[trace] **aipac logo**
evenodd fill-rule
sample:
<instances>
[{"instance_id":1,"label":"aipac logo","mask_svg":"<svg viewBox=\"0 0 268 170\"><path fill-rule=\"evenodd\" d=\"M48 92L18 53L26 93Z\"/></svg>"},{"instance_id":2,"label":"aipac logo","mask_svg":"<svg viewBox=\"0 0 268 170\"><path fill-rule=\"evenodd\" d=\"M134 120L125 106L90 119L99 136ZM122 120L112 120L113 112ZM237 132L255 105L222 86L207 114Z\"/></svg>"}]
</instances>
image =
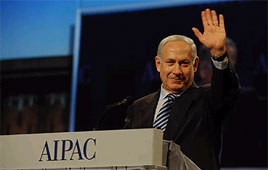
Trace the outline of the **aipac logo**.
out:
<instances>
[{"instance_id":1,"label":"aipac logo","mask_svg":"<svg viewBox=\"0 0 268 170\"><path fill-rule=\"evenodd\" d=\"M95 138L89 138L84 141L84 142L77 140L79 139L73 140L69 139L61 140L53 140L52 142L46 141L45 142L44 146L42 149L41 155L39 161L54 161L75 160L92 160L96 158L96 148L95 148L97 143Z\"/></svg>"}]
</instances>

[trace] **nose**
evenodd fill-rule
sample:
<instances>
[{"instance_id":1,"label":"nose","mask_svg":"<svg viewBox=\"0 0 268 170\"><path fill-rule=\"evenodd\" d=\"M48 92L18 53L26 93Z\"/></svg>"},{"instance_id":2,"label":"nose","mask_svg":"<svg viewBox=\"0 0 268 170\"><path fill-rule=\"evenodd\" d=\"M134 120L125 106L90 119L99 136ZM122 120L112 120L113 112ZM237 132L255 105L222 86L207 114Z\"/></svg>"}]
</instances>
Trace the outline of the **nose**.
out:
<instances>
[{"instance_id":1,"label":"nose","mask_svg":"<svg viewBox=\"0 0 268 170\"><path fill-rule=\"evenodd\" d=\"M175 75L178 75L182 73L180 65L178 63L174 65L173 72Z\"/></svg>"}]
</instances>

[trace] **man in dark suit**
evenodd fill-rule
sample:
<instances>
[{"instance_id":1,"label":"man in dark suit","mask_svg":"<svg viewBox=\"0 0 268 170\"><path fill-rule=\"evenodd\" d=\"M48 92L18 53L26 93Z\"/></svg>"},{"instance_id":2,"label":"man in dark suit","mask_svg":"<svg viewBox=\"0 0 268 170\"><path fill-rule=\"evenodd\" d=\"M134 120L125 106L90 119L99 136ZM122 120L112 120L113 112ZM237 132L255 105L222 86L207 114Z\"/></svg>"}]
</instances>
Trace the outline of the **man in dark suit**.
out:
<instances>
[{"instance_id":1,"label":"man in dark suit","mask_svg":"<svg viewBox=\"0 0 268 170\"><path fill-rule=\"evenodd\" d=\"M196 47L194 43L190 38L179 35L173 35L166 38L160 42L155 60L157 71L160 72L160 77L162 82L161 89L155 92L135 101L128 109L128 119L127 128L159 128L164 130L164 140L171 140L180 145L183 153L187 156L200 168L206 170L215 170L220 169L220 162L222 122L224 118L232 108L236 101L240 91L240 87L237 75L231 67L230 61L226 52L225 42L226 36L223 14L218 17L215 10L205 9L201 14L204 31L202 34L197 28L191 28L199 41L209 49L212 57L213 73L211 86L199 87L194 83L194 73L197 71L199 59L196 53ZM170 100L169 94L173 95Z\"/></svg>"}]
</instances>

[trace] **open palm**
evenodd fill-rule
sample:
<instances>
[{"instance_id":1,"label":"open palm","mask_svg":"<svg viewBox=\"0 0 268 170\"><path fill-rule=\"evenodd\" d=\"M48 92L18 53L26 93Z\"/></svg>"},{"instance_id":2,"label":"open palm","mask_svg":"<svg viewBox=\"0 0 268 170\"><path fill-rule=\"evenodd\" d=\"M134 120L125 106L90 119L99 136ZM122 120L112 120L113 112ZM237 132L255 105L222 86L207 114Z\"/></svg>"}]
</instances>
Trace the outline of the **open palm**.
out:
<instances>
[{"instance_id":1,"label":"open palm","mask_svg":"<svg viewBox=\"0 0 268 170\"><path fill-rule=\"evenodd\" d=\"M226 51L225 46L226 34L224 24L224 20L223 15L219 15L219 21L217 16L216 11L208 9L205 9L207 10L201 12L201 16L204 29L203 35L197 28L193 27L192 29L196 36L203 45L210 49L211 55L215 57L221 56Z\"/></svg>"}]
</instances>

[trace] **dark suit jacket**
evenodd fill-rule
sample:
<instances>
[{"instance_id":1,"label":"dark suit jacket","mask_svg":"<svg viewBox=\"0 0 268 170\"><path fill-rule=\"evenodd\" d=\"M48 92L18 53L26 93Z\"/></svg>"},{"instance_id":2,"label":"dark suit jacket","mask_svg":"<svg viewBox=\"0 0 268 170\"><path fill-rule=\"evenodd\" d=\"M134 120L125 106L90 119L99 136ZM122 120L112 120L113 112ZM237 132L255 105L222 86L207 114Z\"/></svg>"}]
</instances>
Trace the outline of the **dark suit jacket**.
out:
<instances>
[{"instance_id":1,"label":"dark suit jacket","mask_svg":"<svg viewBox=\"0 0 268 170\"><path fill-rule=\"evenodd\" d=\"M220 161L222 126L222 122L227 113L228 113L236 102L238 96L240 91L240 85L237 76L229 64L228 68L223 70L218 70L213 65L213 74L211 86L203 87L198 87L195 83L180 96L174 105L169 119L167 127L164 133L164 140L171 140L181 146L182 152L198 165L202 170L215 170L220 169ZM154 116L160 93L160 89L156 92L148 95L135 101L128 109L128 120L127 128L152 128Z\"/></svg>"}]
</instances>

